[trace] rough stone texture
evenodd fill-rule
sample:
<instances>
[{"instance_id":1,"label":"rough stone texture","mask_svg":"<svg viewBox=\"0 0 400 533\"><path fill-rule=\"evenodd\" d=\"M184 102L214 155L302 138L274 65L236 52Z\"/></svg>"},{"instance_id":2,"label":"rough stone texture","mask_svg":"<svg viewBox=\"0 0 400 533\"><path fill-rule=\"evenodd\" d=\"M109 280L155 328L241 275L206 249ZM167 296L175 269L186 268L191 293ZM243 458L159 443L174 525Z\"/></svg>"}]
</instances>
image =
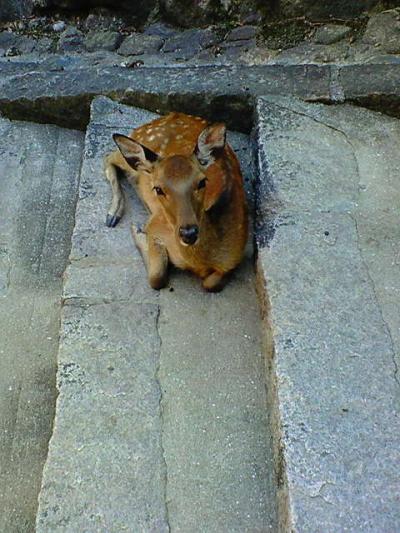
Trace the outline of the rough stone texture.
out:
<instances>
[{"instance_id":1,"label":"rough stone texture","mask_svg":"<svg viewBox=\"0 0 400 533\"><path fill-rule=\"evenodd\" d=\"M188 51L194 54L199 51L218 43L219 40L217 36L212 30L208 29L203 30L199 29L190 29L192 30L187 30L175 36L168 38L163 48L163 52Z\"/></svg>"},{"instance_id":2,"label":"rough stone texture","mask_svg":"<svg viewBox=\"0 0 400 533\"><path fill-rule=\"evenodd\" d=\"M294 17L299 17L303 16L312 20L319 20L331 17L344 19L356 17L379 4L380 0L330 0L322 2L317 2L314 0L280 0L280 12L281 16Z\"/></svg>"},{"instance_id":3,"label":"rough stone texture","mask_svg":"<svg viewBox=\"0 0 400 533\"><path fill-rule=\"evenodd\" d=\"M105 228L104 220L111 194L108 183L102 177L102 157L111 146L111 136L116 130L126 134L137 124L150 120L152 115L148 112L119 105L105 98L97 98L92 105L92 119L88 129L70 264L65 277L63 319L59 358L57 415L42 487L37 533L65 531L94 531L110 533L124 531L215 531L268 531L276 526L275 493L272 471L260 326L251 261L246 262L220 295L212 295L202 292L199 281L184 273L173 273L169 288L158 293L148 287L143 262L131 242L129 223L143 223L144 211L134 193L130 193L129 209L116 229ZM243 164L251 202L252 183L251 149L246 135L228 135Z\"/></svg>"},{"instance_id":4,"label":"rough stone texture","mask_svg":"<svg viewBox=\"0 0 400 533\"><path fill-rule=\"evenodd\" d=\"M283 51L276 56L276 61L282 64L288 65L301 64L311 64L332 63L341 64L346 62L351 53L350 45L347 42L341 41L330 45L325 45L306 42L292 48Z\"/></svg>"},{"instance_id":5,"label":"rough stone texture","mask_svg":"<svg viewBox=\"0 0 400 533\"><path fill-rule=\"evenodd\" d=\"M236 41L253 39L256 35L258 29L254 26L248 26L244 25L246 26L241 26L234 29L230 31L226 37L227 42L228 41Z\"/></svg>"},{"instance_id":6,"label":"rough stone texture","mask_svg":"<svg viewBox=\"0 0 400 533\"><path fill-rule=\"evenodd\" d=\"M118 50L119 54L127 56L132 55L139 55L147 53L152 53L156 52L160 49L164 42L162 38L155 36L145 35L137 33L132 34L125 38Z\"/></svg>"},{"instance_id":7,"label":"rough stone texture","mask_svg":"<svg viewBox=\"0 0 400 533\"><path fill-rule=\"evenodd\" d=\"M201 2L193 0L160 0L160 5L164 16L174 24L177 24L183 27L199 26L210 22L215 17L215 13L213 9L212 0L205 0Z\"/></svg>"},{"instance_id":8,"label":"rough stone texture","mask_svg":"<svg viewBox=\"0 0 400 533\"><path fill-rule=\"evenodd\" d=\"M194 107L198 113L215 120L225 121L232 128L247 132L251 129L254 98L262 93L287 95L291 94L310 101L317 100L335 103L348 101L384 111L395 116L400 116L400 64L385 55L385 63L376 63L374 57L370 57L371 64L353 65L336 65L294 64L290 58L274 57L274 64L248 66L241 64L224 64L224 55L215 60L211 54L205 64L193 58L190 65L168 64L170 54L160 54L162 59L151 56L137 58L145 64L140 68L126 68L120 56L104 51L95 55L75 55L49 56L39 60L35 57L27 58L0 59L0 109L8 118L50 122L63 126L85 129L89 119L89 106L93 96L103 94L131 105L135 105L162 112L177 109L191 113ZM245 52L245 48L240 50L239 58ZM330 46L335 47L345 43L338 43ZM172 59L176 59L175 53L171 53Z\"/></svg>"},{"instance_id":9,"label":"rough stone texture","mask_svg":"<svg viewBox=\"0 0 400 533\"><path fill-rule=\"evenodd\" d=\"M100 29L106 31L117 31L124 27L125 24L123 19L111 13L90 13L87 17L84 22L84 26L85 30L90 31L99 31Z\"/></svg>"},{"instance_id":10,"label":"rough stone texture","mask_svg":"<svg viewBox=\"0 0 400 533\"><path fill-rule=\"evenodd\" d=\"M229 22L237 23L239 19L243 24L251 24L255 22L259 22L262 17L261 10L266 17L270 17L277 12L277 4L276 0L264 0L262 3L257 0L222 0L217 2L214 0L160 0L161 11L164 17L173 23L184 27L203 26L208 23Z\"/></svg>"},{"instance_id":11,"label":"rough stone texture","mask_svg":"<svg viewBox=\"0 0 400 533\"><path fill-rule=\"evenodd\" d=\"M82 51L83 48L84 34L80 31L74 27L69 27L61 33L59 41L57 47L58 51L63 52L73 52Z\"/></svg>"},{"instance_id":12,"label":"rough stone texture","mask_svg":"<svg viewBox=\"0 0 400 533\"><path fill-rule=\"evenodd\" d=\"M156 293L148 288L141 258L134 248L129 232L129 214L115 231L105 227L105 216L110 198L109 186L103 175L102 156L112 148L111 134L117 129L126 134L134 125L150 119L152 115L139 109L129 115L129 126L123 113L110 113L110 107L100 98L93 103L93 119L87 131L85 151L71 255L71 264L66 272L57 382L59 392L54 430L44 474L37 521L37 532L74 531L167 531L166 512L164 500L165 484L165 467L161 445L160 392L157 375L160 341L157 331L158 310Z\"/></svg>"},{"instance_id":13,"label":"rough stone texture","mask_svg":"<svg viewBox=\"0 0 400 533\"><path fill-rule=\"evenodd\" d=\"M272 400L278 437L275 443L278 470L281 529L295 531L397 531L400 526L400 481L398 473L400 458L399 376L400 322L400 283L398 253L399 231L400 124L398 120L358 108L311 105L287 98L267 97L259 100L257 110L260 181L257 223L258 265L261 282L265 287L270 310L267 341L274 344L269 365L276 393Z\"/></svg>"},{"instance_id":14,"label":"rough stone texture","mask_svg":"<svg viewBox=\"0 0 400 533\"><path fill-rule=\"evenodd\" d=\"M55 127L8 121L0 118L0 332L0 531L10 533L31 533L34 529L37 499L53 421L56 392L55 379L62 287L62 277L69 255L84 137L82 133Z\"/></svg>"},{"instance_id":15,"label":"rough stone texture","mask_svg":"<svg viewBox=\"0 0 400 533\"><path fill-rule=\"evenodd\" d=\"M170 281L173 292L161 291L159 330L162 341L159 377L163 393L162 405L164 426L163 438L165 457L168 469L167 498L171 531L201 531L264 532L276 530L275 492L266 407L264 360L262 353L259 309L255 291L252 261L248 258L222 293L215 295L206 294L199 289L199 280L182 273L174 273ZM230 134L228 138L239 157L247 184L251 204L253 169L250 144L246 135Z\"/></svg>"},{"instance_id":16,"label":"rough stone texture","mask_svg":"<svg viewBox=\"0 0 400 533\"><path fill-rule=\"evenodd\" d=\"M256 47L246 51L241 49L241 53L239 57L240 61L245 64L251 66L256 65L260 65L268 63L272 61L277 55L276 51L261 47Z\"/></svg>"},{"instance_id":17,"label":"rough stone texture","mask_svg":"<svg viewBox=\"0 0 400 533\"><path fill-rule=\"evenodd\" d=\"M226 121L229 126L246 131L250 130L252 121L253 97L266 91L276 94L293 94L309 99L330 98L331 69L313 65L284 67L279 65L254 67L210 65L201 66L161 68L112 68L94 65L89 58L75 57L48 59L36 64L30 62L22 63L0 61L0 68L5 73L0 78L0 109L11 118L23 116L31 119L85 127L88 121L89 105L92 95L105 94L126 103L163 111L178 109L188 113L195 111L215 120ZM392 78L398 77L399 72L390 64ZM380 76L376 83L384 84L385 80Z\"/></svg>"},{"instance_id":18,"label":"rough stone texture","mask_svg":"<svg viewBox=\"0 0 400 533\"><path fill-rule=\"evenodd\" d=\"M315 43L320 44L327 45L332 44L341 40L347 36L351 33L351 29L349 26L333 24L325 24L327 25L320 26L315 33L313 39Z\"/></svg>"},{"instance_id":19,"label":"rough stone texture","mask_svg":"<svg viewBox=\"0 0 400 533\"><path fill-rule=\"evenodd\" d=\"M387 53L392 53L396 54L400 53L400 8L386 11L373 16L369 19L366 30L363 37L363 42L375 45Z\"/></svg>"},{"instance_id":20,"label":"rough stone texture","mask_svg":"<svg viewBox=\"0 0 400 533\"><path fill-rule=\"evenodd\" d=\"M178 30L166 24L161 22L157 22L149 25L143 31L144 35L156 36L165 39L179 33Z\"/></svg>"},{"instance_id":21,"label":"rough stone texture","mask_svg":"<svg viewBox=\"0 0 400 533\"><path fill-rule=\"evenodd\" d=\"M7 50L15 50L16 54L20 54L29 53L33 51L37 42L36 40L30 37L25 36L21 36L11 32L5 31L0 32L0 48Z\"/></svg>"},{"instance_id":22,"label":"rough stone texture","mask_svg":"<svg viewBox=\"0 0 400 533\"><path fill-rule=\"evenodd\" d=\"M28 16L32 13L33 4L32 0L2 0L0 7L0 20L12 20L17 19Z\"/></svg>"},{"instance_id":23,"label":"rough stone texture","mask_svg":"<svg viewBox=\"0 0 400 533\"><path fill-rule=\"evenodd\" d=\"M49 4L66 9L75 10L79 10L91 8L99 8L103 7L110 8L114 10L124 12L137 17L139 21L143 23L156 5L156 0L135 0L133 3L132 0L120 0L116 3L115 0L44 0Z\"/></svg>"},{"instance_id":24,"label":"rough stone texture","mask_svg":"<svg viewBox=\"0 0 400 533\"><path fill-rule=\"evenodd\" d=\"M88 51L105 50L113 51L117 49L122 41L122 37L119 32L111 31L98 31L94 30L89 32L86 36L84 40L84 45Z\"/></svg>"}]
</instances>

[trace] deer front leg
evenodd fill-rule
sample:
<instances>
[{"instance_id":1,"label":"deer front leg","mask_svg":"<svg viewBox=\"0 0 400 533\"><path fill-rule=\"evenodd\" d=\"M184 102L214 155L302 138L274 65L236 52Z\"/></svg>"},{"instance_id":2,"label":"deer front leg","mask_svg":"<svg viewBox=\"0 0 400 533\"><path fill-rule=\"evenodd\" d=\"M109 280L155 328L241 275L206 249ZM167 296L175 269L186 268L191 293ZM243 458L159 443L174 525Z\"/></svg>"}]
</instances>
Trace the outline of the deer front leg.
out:
<instances>
[{"instance_id":1,"label":"deer front leg","mask_svg":"<svg viewBox=\"0 0 400 533\"><path fill-rule=\"evenodd\" d=\"M125 200L124 196L117 173L117 167L121 167L121 157L115 151L105 157L104 161L105 173L107 178L111 185L112 191L112 201L106 217L106 225L109 227L115 227L121 219L124 211L125 204Z\"/></svg>"},{"instance_id":2,"label":"deer front leg","mask_svg":"<svg viewBox=\"0 0 400 533\"><path fill-rule=\"evenodd\" d=\"M146 225L146 232L143 232L139 227L132 225L131 230L134 241L144 260L147 270L149 283L152 288L158 290L166 286L168 281L168 254L166 249L153 235L151 229L151 222Z\"/></svg>"},{"instance_id":3,"label":"deer front leg","mask_svg":"<svg viewBox=\"0 0 400 533\"><path fill-rule=\"evenodd\" d=\"M202 284L204 289L210 292L218 292L222 290L226 284L228 280L228 274L222 274L218 272L214 271L204 279Z\"/></svg>"}]
</instances>

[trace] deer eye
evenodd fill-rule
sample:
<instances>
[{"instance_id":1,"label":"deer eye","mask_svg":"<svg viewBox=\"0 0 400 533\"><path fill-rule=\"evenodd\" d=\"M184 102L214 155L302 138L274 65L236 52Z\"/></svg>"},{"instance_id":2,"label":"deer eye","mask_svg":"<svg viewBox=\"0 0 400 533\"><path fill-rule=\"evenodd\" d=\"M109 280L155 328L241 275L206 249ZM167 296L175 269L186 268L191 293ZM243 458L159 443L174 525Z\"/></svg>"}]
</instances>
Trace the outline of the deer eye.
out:
<instances>
[{"instance_id":1,"label":"deer eye","mask_svg":"<svg viewBox=\"0 0 400 533\"><path fill-rule=\"evenodd\" d=\"M198 190L202 189L206 186L207 178L204 178L200 180L197 187Z\"/></svg>"},{"instance_id":2,"label":"deer eye","mask_svg":"<svg viewBox=\"0 0 400 533\"><path fill-rule=\"evenodd\" d=\"M154 188L153 186L153 190L157 193L156 194L160 196L165 196L165 194L161 187L156 186Z\"/></svg>"}]
</instances>

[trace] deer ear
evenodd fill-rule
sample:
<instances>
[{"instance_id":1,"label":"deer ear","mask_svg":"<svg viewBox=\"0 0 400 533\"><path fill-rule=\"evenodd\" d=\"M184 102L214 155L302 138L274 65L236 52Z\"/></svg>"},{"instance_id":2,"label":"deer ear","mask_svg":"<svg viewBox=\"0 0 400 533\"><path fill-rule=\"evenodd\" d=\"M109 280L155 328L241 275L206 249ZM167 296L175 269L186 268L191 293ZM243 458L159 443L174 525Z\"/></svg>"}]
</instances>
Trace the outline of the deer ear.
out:
<instances>
[{"instance_id":1,"label":"deer ear","mask_svg":"<svg viewBox=\"0 0 400 533\"><path fill-rule=\"evenodd\" d=\"M207 169L205 173L208 179L205 192L204 205L204 209L217 217L225 211L231 200L231 181L224 171L224 169L217 163Z\"/></svg>"},{"instance_id":2,"label":"deer ear","mask_svg":"<svg viewBox=\"0 0 400 533\"><path fill-rule=\"evenodd\" d=\"M151 166L158 158L157 154L130 138L124 135L118 134L113 134L113 140L117 145L121 153L129 165L136 170L142 169L149 170Z\"/></svg>"},{"instance_id":3,"label":"deer ear","mask_svg":"<svg viewBox=\"0 0 400 533\"><path fill-rule=\"evenodd\" d=\"M223 150L226 142L226 126L221 123L213 124L207 127L200 133L195 150L195 154L201 165L207 167L214 162L219 152Z\"/></svg>"}]
</instances>

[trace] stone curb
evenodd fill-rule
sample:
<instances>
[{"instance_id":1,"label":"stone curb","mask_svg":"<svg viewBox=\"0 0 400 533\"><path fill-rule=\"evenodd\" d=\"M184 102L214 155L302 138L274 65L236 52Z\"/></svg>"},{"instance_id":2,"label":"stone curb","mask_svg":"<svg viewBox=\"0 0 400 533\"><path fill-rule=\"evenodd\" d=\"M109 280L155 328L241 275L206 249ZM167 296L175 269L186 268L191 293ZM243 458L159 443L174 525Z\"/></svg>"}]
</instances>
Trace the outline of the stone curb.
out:
<instances>
[{"instance_id":1,"label":"stone curb","mask_svg":"<svg viewBox=\"0 0 400 533\"><path fill-rule=\"evenodd\" d=\"M256 240L258 247L259 294L264 304L269 400L275 441L274 448L278 501L279 531L307 532L334 531L397 531L400 525L398 464L400 460L399 375L399 303L400 285L396 260L399 232L394 220L398 219L398 145L400 141L399 121L361 108L307 104L296 99L269 96L258 100L256 132L259 171Z\"/></svg>"},{"instance_id":2,"label":"stone curb","mask_svg":"<svg viewBox=\"0 0 400 533\"><path fill-rule=\"evenodd\" d=\"M9 118L55 123L62 126L85 129L89 119L89 105L95 95L104 95L130 105L134 105L158 112L179 109L226 121L229 127L247 132L251 130L254 99L263 94L293 95L307 101L318 101L330 103L354 102L395 115L400 114L400 65L384 64L334 66L313 64L305 65L228 66L214 65L127 68L121 67L91 66L77 58L70 60L60 57L40 62L0 62L0 70L4 74L0 81L0 111Z\"/></svg>"}]
</instances>

